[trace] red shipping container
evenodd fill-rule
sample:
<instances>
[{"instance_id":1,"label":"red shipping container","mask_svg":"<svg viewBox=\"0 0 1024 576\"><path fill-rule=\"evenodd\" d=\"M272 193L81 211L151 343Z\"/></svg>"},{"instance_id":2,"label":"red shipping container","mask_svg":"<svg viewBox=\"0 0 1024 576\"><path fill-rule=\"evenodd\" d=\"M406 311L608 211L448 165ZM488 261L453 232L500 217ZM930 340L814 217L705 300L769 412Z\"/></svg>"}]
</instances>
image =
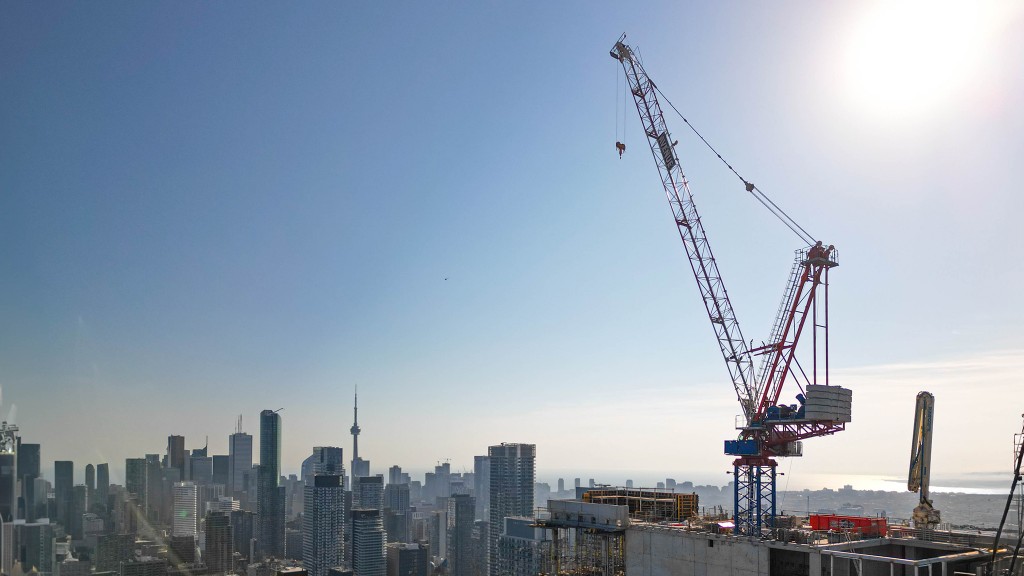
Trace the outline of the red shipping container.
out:
<instances>
[{"instance_id":1,"label":"red shipping container","mask_svg":"<svg viewBox=\"0 0 1024 576\"><path fill-rule=\"evenodd\" d=\"M842 516L830 514L812 514L809 518L812 530L828 530L856 532L868 536L884 536L887 531L887 522L886 518L854 516Z\"/></svg>"}]
</instances>

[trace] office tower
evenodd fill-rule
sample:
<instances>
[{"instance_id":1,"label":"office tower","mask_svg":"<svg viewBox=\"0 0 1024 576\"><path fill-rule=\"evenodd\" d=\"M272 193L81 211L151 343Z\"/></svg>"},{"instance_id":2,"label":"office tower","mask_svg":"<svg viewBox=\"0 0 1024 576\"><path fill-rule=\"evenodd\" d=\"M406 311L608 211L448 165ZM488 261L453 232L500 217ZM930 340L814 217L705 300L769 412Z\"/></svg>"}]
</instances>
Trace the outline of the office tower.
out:
<instances>
[{"instance_id":1,"label":"office tower","mask_svg":"<svg viewBox=\"0 0 1024 576\"><path fill-rule=\"evenodd\" d=\"M102 511L106 511L108 506L109 486L109 465L106 463L97 464L96 471L96 502ZM95 509L97 505L91 504Z\"/></svg>"},{"instance_id":2,"label":"office tower","mask_svg":"<svg viewBox=\"0 0 1024 576\"><path fill-rule=\"evenodd\" d=\"M411 542L410 534L411 514L409 485L404 483L388 483L384 489L384 525L387 536L388 542Z\"/></svg>"},{"instance_id":3,"label":"office tower","mask_svg":"<svg viewBox=\"0 0 1024 576\"><path fill-rule=\"evenodd\" d=\"M344 489L339 474L315 474L310 483L305 486L304 492L302 555L303 566L309 571L310 576L326 576L329 568L339 565L343 561L342 546L342 534L345 520L344 501Z\"/></svg>"},{"instance_id":4,"label":"office tower","mask_svg":"<svg viewBox=\"0 0 1024 576\"><path fill-rule=\"evenodd\" d=\"M180 473L179 481L186 480L185 471L185 445L183 436L171 435L168 438L166 467L178 469Z\"/></svg>"},{"instance_id":5,"label":"office tower","mask_svg":"<svg viewBox=\"0 0 1024 576\"><path fill-rule=\"evenodd\" d=\"M41 465L40 444L20 443L19 439L16 462L18 479L21 483L21 495L23 502L23 517L30 523L39 517L39 510L32 505L37 499L35 495L35 479L40 477Z\"/></svg>"},{"instance_id":6,"label":"office tower","mask_svg":"<svg viewBox=\"0 0 1024 576\"><path fill-rule=\"evenodd\" d=\"M252 473L252 436L242 431L242 418L240 414L235 433L229 436L229 476L228 480L229 494L236 495L247 490L247 479Z\"/></svg>"},{"instance_id":7,"label":"office tower","mask_svg":"<svg viewBox=\"0 0 1024 576\"><path fill-rule=\"evenodd\" d=\"M352 560L351 564L357 576L385 576L386 568L385 550L386 542L381 516L379 509L354 509L352 513Z\"/></svg>"},{"instance_id":8,"label":"office tower","mask_svg":"<svg viewBox=\"0 0 1024 576\"><path fill-rule=\"evenodd\" d=\"M239 510L230 512L230 521L232 529L234 548L242 557L248 561L252 561L254 557L253 550L255 544L256 530L256 522L254 512L243 510Z\"/></svg>"},{"instance_id":9,"label":"office tower","mask_svg":"<svg viewBox=\"0 0 1024 576\"><path fill-rule=\"evenodd\" d=\"M37 521L44 518L56 518L56 514L50 515L49 510L50 500L48 496L51 486L45 478L37 477L32 482L32 507L35 511L35 517L32 521Z\"/></svg>"},{"instance_id":10,"label":"office tower","mask_svg":"<svg viewBox=\"0 0 1024 576\"><path fill-rule=\"evenodd\" d=\"M147 482L146 507L145 513L150 522L171 523L171 516L173 505L173 484L182 481L181 469L174 467L163 467L158 454L145 454Z\"/></svg>"},{"instance_id":11,"label":"office tower","mask_svg":"<svg viewBox=\"0 0 1024 576\"><path fill-rule=\"evenodd\" d=\"M489 553L488 572L489 576L498 576L498 540L506 517L529 517L533 515L536 447L532 444L502 443L504 444L488 447L488 456L490 463L490 487Z\"/></svg>"},{"instance_id":12,"label":"office tower","mask_svg":"<svg viewBox=\"0 0 1024 576\"><path fill-rule=\"evenodd\" d=\"M258 474L257 499L257 514L259 529L258 543L263 555L281 558L285 557L285 502L284 487L280 485L281 441L281 421L280 414L271 410L263 410L260 415L260 466Z\"/></svg>"},{"instance_id":13,"label":"office tower","mask_svg":"<svg viewBox=\"0 0 1024 576\"><path fill-rule=\"evenodd\" d=\"M85 470L85 484L90 502L93 500L96 487L96 477L95 468L91 463L86 465Z\"/></svg>"},{"instance_id":14,"label":"office tower","mask_svg":"<svg viewBox=\"0 0 1024 576\"><path fill-rule=\"evenodd\" d=\"M476 505L475 515L477 520L487 520L489 519L490 473L490 462L488 456L474 456L474 493Z\"/></svg>"},{"instance_id":15,"label":"office tower","mask_svg":"<svg viewBox=\"0 0 1024 576\"><path fill-rule=\"evenodd\" d=\"M450 576L473 576L473 543L472 539L475 517L475 502L473 497L463 494L459 494L450 497L448 501L447 522L447 556Z\"/></svg>"},{"instance_id":16,"label":"office tower","mask_svg":"<svg viewBox=\"0 0 1024 576\"><path fill-rule=\"evenodd\" d=\"M213 483L213 460L210 456L194 455L190 457L190 479L197 485L207 485Z\"/></svg>"},{"instance_id":17,"label":"office tower","mask_svg":"<svg viewBox=\"0 0 1024 576\"><path fill-rule=\"evenodd\" d=\"M18 513L18 500L17 487L18 483L17 458L13 446L10 452L1 452L5 448L0 444L0 520L7 522L13 521Z\"/></svg>"},{"instance_id":18,"label":"office tower","mask_svg":"<svg viewBox=\"0 0 1024 576\"><path fill-rule=\"evenodd\" d=\"M143 514L148 508L148 484L147 463L145 459L139 458L128 458L125 462L125 489L127 493L135 498L135 503Z\"/></svg>"},{"instance_id":19,"label":"office tower","mask_svg":"<svg viewBox=\"0 0 1024 576\"><path fill-rule=\"evenodd\" d=\"M436 496L445 498L451 496L451 480L450 463L446 462L436 466L434 471L435 475L437 489Z\"/></svg>"},{"instance_id":20,"label":"office tower","mask_svg":"<svg viewBox=\"0 0 1024 576\"><path fill-rule=\"evenodd\" d=\"M535 522L532 516L527 517L504 517L504 526L497 545L497 554L494 555L498 564L495 573L505 576L534 576L541 573L543 558L550 557L551 553L552 542L547 537L545 529L534 526Z\"/></svg>"},{"instance_id":21,"label":"office tower","mask_svg":"<svg viewBox=\"0 0 1024 576\"><path fill-rule=\"evenodd\" d=\"M403 480L402 470L400 466L394 465L388 469L388 484L400 484L404 483Z\"/></svg>"},{"instance_id":22,"label":"office tower","mask_svg":"<svg viewBox=\"0 0 1024 576\"><path fill-rule=\"evenodd\" d=\"M205 526L205 552L203 557L207 566L213 575L233 572L233 562L234 546L232 528L229 515L223 512L211 512L206 515Z\"/></svg>"},{"instance_id":23,"label":"office tower","mask_svg":"<svg viewBox=\"0 0 1024 576\"><path fill-rule=\"evenodd\" d=\"M565 488L565 483L564 478L559 478L557 484L558 488L557 489L559 493L564 492Z\"/></svg>"},{"instance_id":24,"label":"office tower","mask_svg":"<svg viewBox=\"0 0 1024 576\"><path fill-rule=\"evenodd\" d=\"M326 446L327 447L314 447L312 455L308 457L303 461L301 469L302 481L307 486L313 484L313 477L318 474L333 475L343 476L342 483L344 487L344 477L343 452L342 448Z\"/></svg>"},{"instance_id":25,"label":"office tower","mask_svg":"<svg viewBox=\"0 0 1024 576\"><path fill-rule=\"evenodd\" d=\"M172 535L177 536L188 536L195 537L197 532L197 487L192 481L178 482L173 485L173 518Z\"/></svg>"},{"instance_id":26,"label":"office tower","mask_svg":"<svg viewBox=\"0 0 1024 576\"><path fill-rule=\"evenodd\" d=\"M84 538L83 516L86 512L88 508L88 493L86 485L75 485L72 490L72 496L70 509L68 515L68 522L70 523L65 525L66 530L71 534L73 540L79 541Z\"/></svg>"},{"instance_id":27,"label":"office tower","mask_svg":"<svg viewBox=\"0 0 1024 576\"><path fill-rule=\"evenodd\" d=\"M228 492L227 488L229 481L229 456L225 455L215 455L211 457L213 470L212 471L212 480L214 484L218 484L226 487L226 492Z\"/></svg>"},{"instance_id":28,"label":"office tower","mask_svg":"<svg viewBox=\"0 0 1024 576\"><path fill-rule=\"evenodd\" d=\"M73 461L55 461L55 476L54 489L57 517L58 522L62 524L66 530L70 532L70 512L74 482Z\"/></svg>"},{"instance_id":29,"label":"office tower","mask_svg":"<svg viewBox=\"0 0 1024 576\"><path fill-rule=\"evenodd\" d=\"M430 550L427 545L415 543L393 543L387 545L387 559L386 564L387 576L427 576L431 573L430 556Z\"/></svg>"}]
</instances>

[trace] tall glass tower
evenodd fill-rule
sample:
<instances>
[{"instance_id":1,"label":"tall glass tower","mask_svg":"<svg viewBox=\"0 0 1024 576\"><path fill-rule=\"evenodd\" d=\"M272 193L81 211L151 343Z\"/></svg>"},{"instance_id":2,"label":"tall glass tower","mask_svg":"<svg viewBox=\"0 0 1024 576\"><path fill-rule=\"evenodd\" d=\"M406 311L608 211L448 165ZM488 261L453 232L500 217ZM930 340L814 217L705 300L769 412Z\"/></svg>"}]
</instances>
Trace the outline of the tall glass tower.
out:
<instances>
[{"instance_id":1,"label":"tall glass tower","mask_svg":"<svg viewBox=\"0 0 1024 576\"><path fill-rule=\"evenodd\" d=\"M259 527L258 542L262 555L285 558L285 502L284 487L280 485L281 457L281 418L278 412L264 409L260 414L260 465L257 478L257 519Z\"/></svg>"}]
</instances>

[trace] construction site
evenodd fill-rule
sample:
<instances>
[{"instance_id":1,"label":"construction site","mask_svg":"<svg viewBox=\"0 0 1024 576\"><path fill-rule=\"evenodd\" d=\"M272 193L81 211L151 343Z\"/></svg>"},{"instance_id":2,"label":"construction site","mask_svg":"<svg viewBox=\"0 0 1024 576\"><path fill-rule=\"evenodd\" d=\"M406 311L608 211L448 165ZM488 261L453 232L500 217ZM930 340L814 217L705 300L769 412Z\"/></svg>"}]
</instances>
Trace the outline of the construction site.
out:
<instances>
[{"instance_id":1,"label":"construction site","mask_svg":"<svg viewBox=\"0 0 1024 576\"><path fill-rule=\"evenodd\" d=\"M829 381L829 275L839 265L837 248L813 236L722 158L682 115L678 116L741 182L744 188L801 241L770 335L759 347L743 336L674 146L679 142L669 134L661 102L678 112L647 74L638 56L622 35L609 53L621 66L696 283L742 411L735 438L723 439L724 453L733 458L734 491L732 513L701 514L697 495L663 490L606 487L578 488L575 499L549 501L546 509L537 512L534 526L544 532L547 545L542 574L583 576L682 576L729 575L822 576L1022 575L1020 552L1022 535L1019 488L1024 431L1013 440L1015 466L1000 526L995 532L954 530L944 523L930 496L931 456L934 425L934 395L923 390L916 398L907 489L919 495L918 503L905 522L876 517L824 514L786 515L777 511L777 459L804 456L804 440L840 433L853 419L853 391ZM784 387L796 396L796 404L781 402ZM620 157L626 145L615 142ZM1007 517L1016 505L1016 519Z\"/></svg>"}]
</instances>

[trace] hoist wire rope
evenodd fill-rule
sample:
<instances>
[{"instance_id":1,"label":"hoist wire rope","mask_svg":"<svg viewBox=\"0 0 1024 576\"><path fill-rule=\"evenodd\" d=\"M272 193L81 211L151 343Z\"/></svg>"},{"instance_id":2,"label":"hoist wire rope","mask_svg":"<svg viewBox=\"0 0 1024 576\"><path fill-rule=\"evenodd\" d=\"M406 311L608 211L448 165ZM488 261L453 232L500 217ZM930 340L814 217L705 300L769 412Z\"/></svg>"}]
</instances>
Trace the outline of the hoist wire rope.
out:
<instances>
[{"instance_id":1,"label":"hoist wire rope","mask_svg":"<svg viewBox=\"0 0 1024 576\"><path fill-rule=\"evenodd\" d=\"M815 242L814 237L803 228L799 224L752 183L748 181L727 161L723 157L681 113L666 95L652 82L652 86L671 108L718 159L742 182L747 190L767 209L803 241L812 246Z\"/></svg>"}]
</instances>

